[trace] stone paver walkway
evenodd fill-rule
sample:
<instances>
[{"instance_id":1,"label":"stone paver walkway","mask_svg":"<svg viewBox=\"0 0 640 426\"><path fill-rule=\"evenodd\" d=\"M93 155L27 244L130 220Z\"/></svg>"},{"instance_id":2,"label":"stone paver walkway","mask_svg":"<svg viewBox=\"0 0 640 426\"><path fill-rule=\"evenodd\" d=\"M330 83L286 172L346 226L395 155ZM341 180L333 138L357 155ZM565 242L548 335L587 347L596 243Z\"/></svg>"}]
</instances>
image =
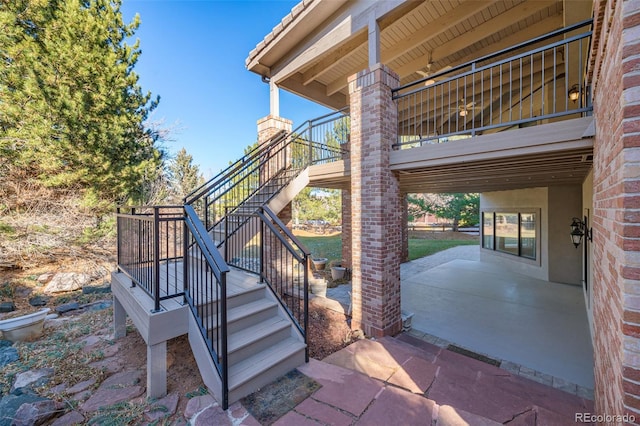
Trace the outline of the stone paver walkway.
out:
<instances>
[{"instance_id":1,"label":"stone paver walkway","mask_svg":"<svg viewBox=\"0 0 640 426\"><path fill-rule=\"evenodd\" d=\"M495 425L508 423L514 425L562 425L574 423L575 413L593 412L592 401L513 375L506 371L403 334L396 338L385 337L376 341L361 340L321 361L312 360L298 370L322 384L321 388L275 423L276 426L333 424L338 425L384 425L395 424L418 425Z\"/></svg>"}]
</instances>

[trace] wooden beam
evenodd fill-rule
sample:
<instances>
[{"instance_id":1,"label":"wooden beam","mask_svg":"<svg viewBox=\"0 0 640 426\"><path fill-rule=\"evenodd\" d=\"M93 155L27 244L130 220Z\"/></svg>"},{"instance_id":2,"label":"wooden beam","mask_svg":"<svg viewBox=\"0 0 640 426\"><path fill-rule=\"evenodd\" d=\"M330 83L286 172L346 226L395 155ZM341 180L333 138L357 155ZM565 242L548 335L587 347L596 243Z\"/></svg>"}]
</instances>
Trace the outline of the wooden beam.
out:
<instances>
[{"instance_id":1,"label":"wooden beam","mask_svg":"<svg viewBox=\"0 0 640 426\"><path fill-rule=\"evenodd\" d=\"M367 31L362 30L351 39L341 45L337 50L333 51L327 56L319 62L314 65L303 73L303 84L306 85L330 71L341 62L339 60L345 60L351 57L358 51L358 47L364 46L367 41Z\"/></svg>"},{"instance_id":2,"label":"wooden beam","mask_svg":"<svg viewBox=\"0 0 640 426\"><path fill-rule=\"evenodd\" d=\"M383 63L387 64L391 62L409 51L434 39L446 31L495 3L500 0L485 0L481 1L468 1L439 17L425 27L411 34L411 35L385 50L382 57Z\"/></svg>"},{"instance_id":3,"label":"wooden beam","mask_svg":"<svg viewBox=\"0 0 640 426\"><path fill-rule=\"evenodd\" d=\"M444 44L433 50L432 55L432 61L436 63L498 32L555 3L555 0L547 0L543 1L529 1L521 4L492 19L491 19L451 41ZM518 44L516 40L516 34L519 40L524 38L524 41L531 39L534 35L533 31L524 30L527 35L520 35L520 31L505 40L506 47L501 47L496 43L487 47L490 53L498 51L504 48ZM424 58L419 58L400 67L394 68L394 71L402 78L413 73L424 66ZM475 59L484 56L478 50L472 55ZM560 25L562 25L562 17L560 17ZM457 61L463 63L466 61Z\"/></svg>"}]
</instances>

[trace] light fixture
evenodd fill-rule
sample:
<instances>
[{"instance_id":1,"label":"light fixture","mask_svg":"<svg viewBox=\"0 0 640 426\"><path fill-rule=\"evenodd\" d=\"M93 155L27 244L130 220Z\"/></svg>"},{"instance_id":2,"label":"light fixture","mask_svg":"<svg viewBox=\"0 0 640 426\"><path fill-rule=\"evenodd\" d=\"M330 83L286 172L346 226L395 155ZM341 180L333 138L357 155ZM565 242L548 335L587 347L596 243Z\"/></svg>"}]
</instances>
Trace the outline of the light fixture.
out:
<instances>
[{"instance_id":1,"label":"light fixture","mask_svg":"<svg viewBox=\"0 0 640 426\"><path fill-rule=\"evenodd\" d=\"M580 96L580 92L578 84L574 84L568 92L568 99L575 103L579 98Z\"/></svg>"},{"instance_id":2,"label":"light fixture","mask_svg":"<svg viewBox=\"0 0 640 426\"><path fill-rule=\"evenodd\" d=\"M587 228L587 217L585 216L583 220L576 217L572 218L572 222L570 226L571 230L570 234L571 240L573 244L576 248L581 244L583 236L591 242L592 242L592 228Z\"/></svg>"}]
</instances>

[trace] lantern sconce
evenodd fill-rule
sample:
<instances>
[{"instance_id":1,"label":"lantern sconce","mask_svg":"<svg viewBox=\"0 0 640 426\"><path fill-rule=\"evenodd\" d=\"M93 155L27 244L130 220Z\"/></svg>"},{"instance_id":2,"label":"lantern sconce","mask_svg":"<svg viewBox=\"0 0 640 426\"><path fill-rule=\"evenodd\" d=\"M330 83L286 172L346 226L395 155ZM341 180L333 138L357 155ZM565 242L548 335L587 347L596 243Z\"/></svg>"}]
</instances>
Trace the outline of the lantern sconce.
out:
<instances>
[{"instance_id":1,"label":"lantern sconce","mask_svg":"<svg viewBox=\"0 0 640 426\"><path fill-rule=\"evenodd\" d=\"M576 217L572 218L572 222L570 226L571 230L570 234L571 240L573 244L576 248L581 244L583 236L591 242L592 242L592 228L587 228L587 217L585 216L583 220Z\"/></svg>"},{"instance_id":2,"label":"lantern sconce","mask_svg":"<svg viewBox=\"0 0 640 426\"><path fill-rule=\"evenodd\" d=\"M568 99L575 103L579 98L580 96L580 92L578 84L574 84L568 92Z\"/></svg>"}]
</instances>

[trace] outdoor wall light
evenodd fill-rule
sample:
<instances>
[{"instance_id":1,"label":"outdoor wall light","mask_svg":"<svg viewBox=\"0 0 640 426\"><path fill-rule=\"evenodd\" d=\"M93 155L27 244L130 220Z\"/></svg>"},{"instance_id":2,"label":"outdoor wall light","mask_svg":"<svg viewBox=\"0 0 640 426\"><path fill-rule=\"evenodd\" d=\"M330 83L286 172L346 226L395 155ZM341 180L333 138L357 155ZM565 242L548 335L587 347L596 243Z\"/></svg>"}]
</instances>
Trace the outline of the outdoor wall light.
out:
<instances>
[{"instance_id":1,"label":"outdoor wall light","mask_svg":"<svg viewBox=\"0 0 640 426\"><path fill-rule=\"evenodd\" d=\"M592 241L592 228L587 228L587 220L586 215L582 221L578 218L574 217L570 226L571 230L570 234L573 245L577 248L581 243L584 235L591 243Z\"/></svg>"},{"instance_id":2,"label":"outdoor wall light","mask_svg":"<svg viewBox=\"0 0 640 426\"><path fill-rule=\"evenodd\" d=\"M574 84L568 92L568 99L575 103L579 98L580 96L580 92L578 84Z\"/></svg>"}]
</instances>

